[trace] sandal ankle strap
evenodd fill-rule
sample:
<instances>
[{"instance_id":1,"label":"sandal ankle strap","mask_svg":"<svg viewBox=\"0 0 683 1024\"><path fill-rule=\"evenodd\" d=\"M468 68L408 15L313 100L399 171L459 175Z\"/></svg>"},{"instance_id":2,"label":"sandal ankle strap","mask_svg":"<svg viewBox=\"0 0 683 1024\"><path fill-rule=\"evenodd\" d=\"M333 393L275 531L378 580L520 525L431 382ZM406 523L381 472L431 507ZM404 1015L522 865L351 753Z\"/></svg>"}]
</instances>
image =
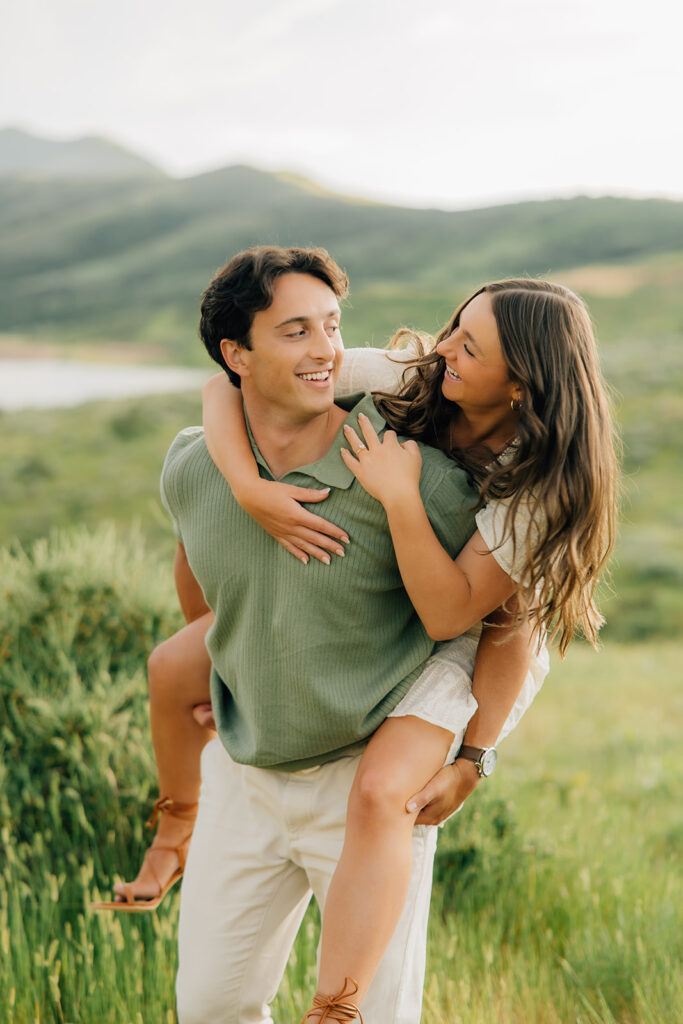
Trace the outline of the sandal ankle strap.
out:
<instances>
[{"instance_id":1,"label":"sandal ankle strap","mask_svg":"<svg viewBox=\"0 0 683 1024\"><path fill-rule=\"evenodd\" d=\"M319 1020L319 1024L324 1024L325 1021L336 1022L340 1024L350 1024L358 1019L360 1024L364 1023L358 1008L355 1004L344 1001L358 992L358 985L352 978L346 977L342 989L334 996L325 996L318 993L314 996L312 1008L303 1019L302 1024L312 1015L322 1011ZM348 992L347 986L353 986Z\"/></svg>"},{"instance_id":2,"label":"sandal ankle strap","mask_svg":"<svg viewBox=\"0 0 683 1024\"><path fill-rule=\"evenodd\" d=\"M146 823L146 827L150 829L154 828L161 813L168 813L172 816L177 818L190 820L196 818L198 803L181 803L176 801L171 797L160 797L155 803L151 816Z\"/></svg>"}]
</instances>

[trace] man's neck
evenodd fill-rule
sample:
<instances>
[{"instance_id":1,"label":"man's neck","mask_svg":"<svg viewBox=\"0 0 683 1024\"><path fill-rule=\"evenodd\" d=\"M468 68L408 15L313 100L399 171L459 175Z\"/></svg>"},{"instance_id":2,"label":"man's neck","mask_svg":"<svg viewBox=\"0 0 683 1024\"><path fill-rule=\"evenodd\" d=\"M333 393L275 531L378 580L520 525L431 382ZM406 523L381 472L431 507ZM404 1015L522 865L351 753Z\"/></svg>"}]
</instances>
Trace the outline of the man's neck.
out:
<instances>
[{"instance_id":1,"label":"man's neck","mask_svg":"<svg viewBox=\"0 0 683 1024\"><path fill-rule=\"evenodd\" d=\"M243 395L244 405L250 428L259 449L275 478L280 478L297 467L310 464L323 457L328 451L333 439L347 416L347 412L334 404L325 412L310 419L297 422L268 407L262 407L258 401L250 401Z\"/></svg>"}]
</instances>

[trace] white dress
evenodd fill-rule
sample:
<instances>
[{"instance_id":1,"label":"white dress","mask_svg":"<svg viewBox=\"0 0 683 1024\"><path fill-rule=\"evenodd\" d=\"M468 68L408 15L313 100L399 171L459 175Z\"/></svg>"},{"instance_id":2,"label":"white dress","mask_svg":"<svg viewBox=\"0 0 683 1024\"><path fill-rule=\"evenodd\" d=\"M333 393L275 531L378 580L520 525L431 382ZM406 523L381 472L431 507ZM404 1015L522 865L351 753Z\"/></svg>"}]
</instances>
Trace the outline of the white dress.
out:
<instances>
[{"instance_id":1,"label":"white dress","mask_svg":"<svg viewBox=\"0 0 683 1024\"><path fill-rule=\"evenodd\" d=\"M477 702L472 693L472 677L481 628L480 622L466 633L454 639L438 644L420 675L389 717L415 716L454 733L454 740L447 758L447 763L453 760L462 742L467 724L477 709ZM336 387L337 395L359 391L379 391L396 392L402 384L406 361L415 357L410 349L390 353L383 349L357 348L347 350ZM520 578L524 564L524 538L528 528L528 517L522 504L516 518L511 532L504 533L506 501L492 500L476 513L476 523L481 536L497 561L514 581ZM518 697L501 730L499 741L514 729L540 689L549 668L549 657L544 634L531 660L530 667Z\"/></svg>"}]
</instances>

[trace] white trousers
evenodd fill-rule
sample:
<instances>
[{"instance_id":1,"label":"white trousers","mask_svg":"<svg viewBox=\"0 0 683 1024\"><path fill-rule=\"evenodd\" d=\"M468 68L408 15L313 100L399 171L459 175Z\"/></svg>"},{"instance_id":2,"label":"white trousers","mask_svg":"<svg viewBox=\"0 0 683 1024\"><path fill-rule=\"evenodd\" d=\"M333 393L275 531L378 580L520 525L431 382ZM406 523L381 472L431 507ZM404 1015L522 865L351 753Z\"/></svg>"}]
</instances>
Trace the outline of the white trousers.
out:
<instances>
[{"instance_id":1,"label":"white trousers","mask_svg":"<svg viewBox=\"0 0 683 1024\"><path fill-rule=\"evenodd\" d=\"M206 745L202 757L202 784L198 815L182 886L179 934L178 1013L180 1024L273 1024L269 1006L275 995L311 894L323 909L326 893L343 846L347 800L360 757L347 757L322 766L290 774L235 764L217 739ZM427 924L437 827L417 825L413 834L413 867L409 893L403 915L361 1008L365 1024L419 1024L424 976Z\"/></svg>"}]
</instances>

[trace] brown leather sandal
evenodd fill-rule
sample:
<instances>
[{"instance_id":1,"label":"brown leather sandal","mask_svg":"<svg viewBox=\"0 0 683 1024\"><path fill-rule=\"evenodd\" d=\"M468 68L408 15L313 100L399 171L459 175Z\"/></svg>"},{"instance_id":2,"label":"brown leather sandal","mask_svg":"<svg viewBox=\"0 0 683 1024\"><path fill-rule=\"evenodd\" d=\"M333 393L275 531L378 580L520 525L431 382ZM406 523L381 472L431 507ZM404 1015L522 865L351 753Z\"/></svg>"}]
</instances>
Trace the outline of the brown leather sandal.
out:
<instances>
[{"instance_id":1,"label":"brown leather sandal","mask_svg":"<svg viewBox=\"0 0 683 1024\"><path fill-rule=\"evenodd\" d=\"M186 837L176 846L157 844L151 846L143 856L159 886L159 893L154 897L136 897L133 892L132 883L125 883L125 898L112 901L91 903L91 910L111 910L125 912L148 912L157 908L166 894L183 875L197 810L197 803L191 804L175 802L170 796L156 800L152 814L146 824L147 828L154 829L160 813L167 813L174 817L191 821L191 827ZM153 865L153 855L160 851L177 853L180 866L163 885Z\"/></svg>"},{"instance_id":2,"label":"brown leather sandal","mask_svg":"<svg viewBox=\"0 0 683 1024\"><path fill-rule=\"evenodd\" d=\"M360 1024L364 1023L357 1005L344 1000L358 992L358 985L352 978L346 977L341 991L333 996L328 997L318 993L314 996L312 1009L307 1012L300 1024L304 1024L313 1015L322 1012L318 1019L318 1024L324 1024L324 1022L339 1022L339 1024L350 1024L358 1019ZM346 992L347 986L353 986L350 991Z\"/></svg>"}]
</instances>

